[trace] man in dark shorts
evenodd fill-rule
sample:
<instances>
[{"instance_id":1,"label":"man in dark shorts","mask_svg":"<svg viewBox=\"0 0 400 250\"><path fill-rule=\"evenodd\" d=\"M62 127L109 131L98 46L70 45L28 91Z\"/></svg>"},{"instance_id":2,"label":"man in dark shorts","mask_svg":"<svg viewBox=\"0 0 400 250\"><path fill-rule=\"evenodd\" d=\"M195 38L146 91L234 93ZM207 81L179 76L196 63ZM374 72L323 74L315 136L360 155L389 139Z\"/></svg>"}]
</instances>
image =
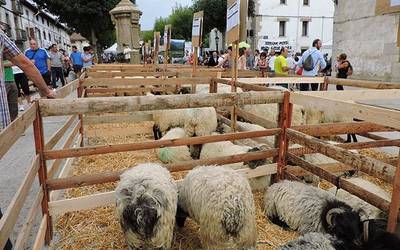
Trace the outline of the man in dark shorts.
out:
<instances>
[{"instance_id":1,"label":"man in dark shorts","mask_svg":"<svg viewBox=\"0 0 400 250\"><path fill-rule=\"evenodd\" d=\"M29 41L30 47L30 49L26 50L25 55L26 57L32 61L39 71L48 86L51 85L50 58L46 50L38 47L36 40L32 39Z\"/></svg>"},{"instance_id":2,"label":"man in dark shorts","mask_svg":"<svg viewBox=\"0 0 400 250\"><path fill-rule=\"evenodd\" d=\"M82 53L78 51L76 46L72 46L72 52L70 56L73 65L73 69L76 75L79 77L81 71L83 66Z\"/></svg>"}]
</instances>

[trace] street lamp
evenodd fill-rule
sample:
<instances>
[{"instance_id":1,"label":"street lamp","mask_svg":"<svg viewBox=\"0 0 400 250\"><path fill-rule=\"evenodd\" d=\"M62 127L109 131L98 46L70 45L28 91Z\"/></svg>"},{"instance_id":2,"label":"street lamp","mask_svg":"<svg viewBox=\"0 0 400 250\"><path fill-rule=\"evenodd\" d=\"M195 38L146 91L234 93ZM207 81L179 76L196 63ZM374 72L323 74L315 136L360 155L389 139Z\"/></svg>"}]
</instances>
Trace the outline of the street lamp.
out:
<instances>
[{"instance_id":1,"label":"street lamp","mask_svg":"<svg viewBox=\"0 0 400 250\"><path fill-rule=\"evenodd\" d=\"M217 54L219 50L218 49L219 39L220 39L217 35L215 38L216 44L216 48Z\"/></svg>"}]
</instances>

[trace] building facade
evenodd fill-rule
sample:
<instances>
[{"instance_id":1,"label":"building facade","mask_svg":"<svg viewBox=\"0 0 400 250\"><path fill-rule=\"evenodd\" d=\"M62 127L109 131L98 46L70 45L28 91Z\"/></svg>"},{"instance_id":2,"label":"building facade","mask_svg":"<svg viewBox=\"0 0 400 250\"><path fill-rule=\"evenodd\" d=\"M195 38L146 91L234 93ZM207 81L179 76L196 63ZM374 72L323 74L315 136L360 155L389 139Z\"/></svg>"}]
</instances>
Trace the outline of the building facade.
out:
<instances>
[{"instance_id":1,"label":"building facade","mask_svg":"<svg viewBox=\"0 0 400 250\"><path fill-rule=\"evenodd\" d=\"M331 55L332 49L333 20L334 14L334 2L331 0L256 0L255 17L249 18L248 27L248 41L253 48L264 49L264 48L278 50L283 46L288 47L291 52L303 52L312 46L312 41L317 38L321 39L323 43L323 52Z\"/></svg>"},{"instance_id":2,"label":"building facade","mask_svg":"<svg viewBox=\"0 0 400 250\"><path fill-rule=\"evenodd\" d=\"M71 44L69 36L69 31L67 26L58 22L57 17L45 11L42 11L37 8L36 4L29 0L0 0L0 22L7 34L18 46L22 50L26 50L29 46L28 38L32 38L36 39L40 47L48 48L52 44L58 44L60 48L69 50Z\"/></svg>"},{"instance_id":3,"label":"building facade","mask_svg":"<svg viewBox=\"0 0 400 250\"><path fill-rule=\"evenodd\" d=\"M378 15L375 14L376 1L354 0L350 1L342 0L338 0L335 12L333 41L333 53L336 55L340 53L346 53L353 67L353 74L352 78L400 82L400 49L397 45L398 34L400 25L400 14Z\"/></svg>"}]
</instances>

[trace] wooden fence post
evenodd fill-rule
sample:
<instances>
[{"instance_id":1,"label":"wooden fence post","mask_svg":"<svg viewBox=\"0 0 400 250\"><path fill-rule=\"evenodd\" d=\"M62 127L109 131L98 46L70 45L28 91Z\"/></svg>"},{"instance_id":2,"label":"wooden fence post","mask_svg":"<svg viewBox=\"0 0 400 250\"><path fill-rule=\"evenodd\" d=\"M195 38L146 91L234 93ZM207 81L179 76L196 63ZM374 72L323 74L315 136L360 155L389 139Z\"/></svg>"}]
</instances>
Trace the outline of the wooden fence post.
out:
<instances>
[{"instance_id":1,"label":"wooden fence post","mask_svg":"<svg viewBox=\"0 0 400 250\"><path fill-rule=\"evenodd\" d=\"M399 153L399 157L397 166L394 178L392 196L390 206L388 222L387 230L392 233L395 233L397 224L397 219L400 206L400 151Z\"/></svg>"},{"instance_id":2,"label":"wooden fence post","mask_svg":"<svg viewBox=\"0 0 400 250\"><path fill-rule=\"evenodd\" d=\"M290 92L285 90L284 95L283 103L279 105L279 127L281 128L281 132L278 137L277 143L276 143L279 148L277 160L277 176L278 180L284 180L284 170L286 166L287 158L288 147L287 128L290 128L291 124L291 119L293 107L293 104L290 103Z\"/></svg>"},{"instance_id":3,"label":"wooden fence post","mask_svg":"<svg viewBox=\"0 0 400 250\"><path fill-rule=\"evenodd\" d=\"M79 131L82 139L81 140L80 146L83 147L84 147L84 134L83 119L83 115L81 114L78 115L79 119L80 127ZM83 96L83 94L84 90L82 86L83 80L82 78L79 78L79 84L77 90L77 96L78 98L82 98L86 97L86 90L85 92L85 96Z\"/></svg>"},{"instance_id":4,"label":"wooden fence post","mask_svg":"<svg viewBox=\"0 0 400 250\"><path fill-rule=\"evenodd\" d=\"M37 105L36 117L33 123L35 146L36 154L38 154L40 158L40 166L38 172L39 182L42 187L43 191L43 198L41 203L42 211L43 216L48 216L46 233L45 240L46 244L49 244L52 238L52 223L48 208L49 198L49 194L46 182L47 180L47 170L46 161L43 154L44 148L45 146L44 141L43 124L41 115L39 109L39 104L37 100L33 105Z\"/></svg>"}]
</instances>

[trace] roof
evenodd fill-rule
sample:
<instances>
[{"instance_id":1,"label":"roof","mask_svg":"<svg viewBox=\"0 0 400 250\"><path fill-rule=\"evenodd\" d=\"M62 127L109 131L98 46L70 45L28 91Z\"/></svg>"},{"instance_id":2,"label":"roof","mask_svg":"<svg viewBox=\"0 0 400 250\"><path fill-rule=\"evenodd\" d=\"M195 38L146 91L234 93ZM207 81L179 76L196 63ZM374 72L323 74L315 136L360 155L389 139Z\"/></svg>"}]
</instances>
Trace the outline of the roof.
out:
<instances>
[{"instance_id":1,"label":"roof","mask_svg":"<svg viewBox=\"0 0 400 250\"><path fill-rule=\"evenodd\" d=\"M84 37L79 33L73 33L70 35L70 39L72 43L76 41L87 41L89 40Z\"/></svg>"}]
</instances>

